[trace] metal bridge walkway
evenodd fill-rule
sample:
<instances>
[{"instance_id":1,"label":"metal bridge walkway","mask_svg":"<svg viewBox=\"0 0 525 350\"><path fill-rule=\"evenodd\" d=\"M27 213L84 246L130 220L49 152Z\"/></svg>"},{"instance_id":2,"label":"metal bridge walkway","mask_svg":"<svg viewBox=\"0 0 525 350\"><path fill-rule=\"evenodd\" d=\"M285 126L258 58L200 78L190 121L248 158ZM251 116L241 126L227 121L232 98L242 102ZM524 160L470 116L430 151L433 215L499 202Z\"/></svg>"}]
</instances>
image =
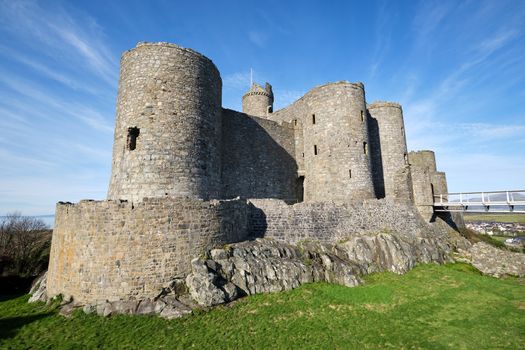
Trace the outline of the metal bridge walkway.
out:
<instances>
[{"instance_id":1,"label":"metal bridge walkway","mask_svg":"<svg viewBox=\"0 0 525 350\"><path fill-rule=\"evenodd\" d=\"M512 190L510 191L469 192L457 193L449 193L434 196L434 210L437 212L462 212L507 213L525 213L525 190Z\"/></svg>"}]
</instances>

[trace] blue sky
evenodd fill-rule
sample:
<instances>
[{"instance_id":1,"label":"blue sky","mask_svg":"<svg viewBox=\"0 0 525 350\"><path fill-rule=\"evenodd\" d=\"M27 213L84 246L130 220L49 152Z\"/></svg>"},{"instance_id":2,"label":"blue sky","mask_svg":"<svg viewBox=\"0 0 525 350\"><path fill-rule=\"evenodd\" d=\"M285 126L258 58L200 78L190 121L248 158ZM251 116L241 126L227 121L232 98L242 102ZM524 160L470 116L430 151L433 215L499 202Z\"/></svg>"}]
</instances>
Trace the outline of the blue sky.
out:
<instances>
[{"instance_id":1,"label":"blue sky","mask_svg":"<svg viewBox=\"0 0 525 350\"><path fill-rule=\"evenodd\" d=\"M450 191L522 189L525 185L525 0L422 1L139 1L30 1L0 0L0 214L17 210L28 215L52 214L56 201L77 201L84 198L103 199L106 195L110 172L114 117L120 54L140 41L167 41L197 50L213 60L219 69L223 80L223 106L240 110L241 97L249 85L250 67L257 82L270 82L274 88L276 109L284 107L316 85L339 80L363 81L368 101L381 100L397 101L403 105L409 150L435 149L439 169L447 172Z\"/></svg>"}]
</instances>

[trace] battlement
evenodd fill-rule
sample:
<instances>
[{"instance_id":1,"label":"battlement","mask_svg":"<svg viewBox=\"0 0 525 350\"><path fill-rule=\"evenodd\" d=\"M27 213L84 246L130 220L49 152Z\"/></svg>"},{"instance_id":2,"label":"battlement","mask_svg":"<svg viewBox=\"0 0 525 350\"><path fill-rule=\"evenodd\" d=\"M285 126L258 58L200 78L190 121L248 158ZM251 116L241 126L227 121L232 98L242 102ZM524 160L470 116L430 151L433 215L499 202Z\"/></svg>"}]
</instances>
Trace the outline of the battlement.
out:
<instances>
[{"instance_id":1,"label":"battlement","mask_svg":"<svg viewBox=\"0 0 525 350\"><path fill-rule=\"evenodd\" d=\"M271 99L273 103L273 93L271 85L267 83L265 84L265 88L254 82L251 86L250 90L243 95L242 99L244 99L249 96L258 95L266 96L271 98Z\"/></svg>"},{"instance_id":2,"label":"battlement","mask_svg":"<svg viewBox=\"0 0 525 350\"><path fill-rule=\"evenodd\" d=\"M340 85L353 87L357 89L361 89L364 90L364 84L361 82L352 82L345 80L340 80L342 81L331 82L324 84L323 84L316 86L308 91L305 95L305 96L316 91L327 87L331 87Z\"/></svg>"},{"instance_id":3,"label":"battlement","mask_svg":"<svg viewBox=\"0 0 525 350\"><path fill-rule=\"evenodd\" d=\"M200 53L192 49L183 47L176 44L165 42L138 42L134 48L124 51L122 57L138 49L145 48L158 47L175 49L185 53L188 53L200 59L204 59L212 63L214 62L211 59ZM215 69L217 69L214 64Z\"/></svg>"},{"instance_id":4,"label":"battlement","mask_svg":"<svg viewBox=\"0 0 525 350\"><path fill-rule=\"evenodd\" d=\"M402 106L398 103L394 102L382 101L376 101L372 103L367 105L367 109L371 109L389 107L402 109Z\"/></svg>"}]
</instances>

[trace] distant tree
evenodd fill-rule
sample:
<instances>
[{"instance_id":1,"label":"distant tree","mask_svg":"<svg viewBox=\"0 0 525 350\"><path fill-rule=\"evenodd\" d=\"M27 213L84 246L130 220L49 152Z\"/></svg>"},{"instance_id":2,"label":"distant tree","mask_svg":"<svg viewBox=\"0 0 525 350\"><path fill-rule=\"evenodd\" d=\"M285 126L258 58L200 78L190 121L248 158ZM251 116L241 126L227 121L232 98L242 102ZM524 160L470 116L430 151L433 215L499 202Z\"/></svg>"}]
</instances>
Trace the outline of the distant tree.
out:
<instances>
[{"instance_id":1,"label":"distant tree","mask_svg":"<svg viewBox=\"0 0 525 350\"><path fill-rule=\"evenodd\" d=\"M42 264L46 264L42 260L47 258L50 242L50 230L43 220L33 217L23 216L18 212L8 214L0 220L0 258L3 275L7 273L22 276L26 276L38 274Z\"/></svg>"}]
</instances>

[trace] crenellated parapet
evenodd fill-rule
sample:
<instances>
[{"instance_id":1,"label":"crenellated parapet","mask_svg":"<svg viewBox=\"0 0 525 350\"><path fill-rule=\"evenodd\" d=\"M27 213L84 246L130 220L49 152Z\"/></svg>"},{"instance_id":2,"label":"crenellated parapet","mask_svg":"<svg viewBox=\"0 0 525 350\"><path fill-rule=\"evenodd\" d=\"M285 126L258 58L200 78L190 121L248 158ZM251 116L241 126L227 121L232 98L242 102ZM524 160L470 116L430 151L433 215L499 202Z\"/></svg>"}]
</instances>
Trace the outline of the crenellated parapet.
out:
<instances>
[{"instance_id":1,"label":"crenellated parapet","mask_svg":"<svg viewBox=\"0 0 525 350\"><path fill-rule=\"evenodd\" d=\"M243 113L256 116L267 116L273 112L273 107L274 97L272 87L269 83L266 83L264 88L256 83L252 83L249 91L243 95L242 100L242 107Z\"/></svg>"}]
</instances>

